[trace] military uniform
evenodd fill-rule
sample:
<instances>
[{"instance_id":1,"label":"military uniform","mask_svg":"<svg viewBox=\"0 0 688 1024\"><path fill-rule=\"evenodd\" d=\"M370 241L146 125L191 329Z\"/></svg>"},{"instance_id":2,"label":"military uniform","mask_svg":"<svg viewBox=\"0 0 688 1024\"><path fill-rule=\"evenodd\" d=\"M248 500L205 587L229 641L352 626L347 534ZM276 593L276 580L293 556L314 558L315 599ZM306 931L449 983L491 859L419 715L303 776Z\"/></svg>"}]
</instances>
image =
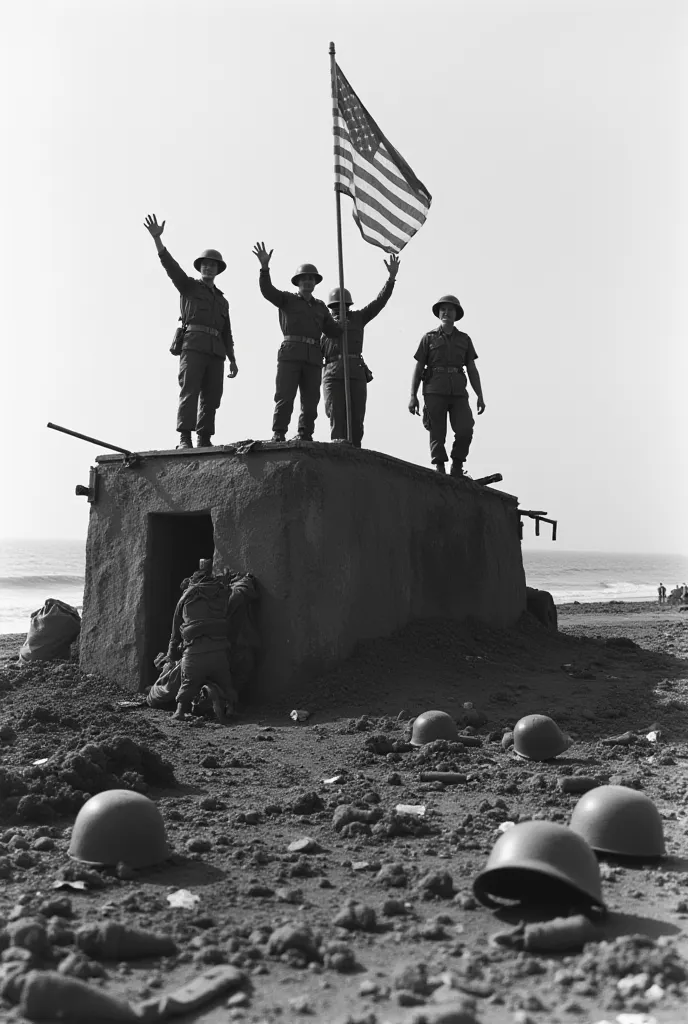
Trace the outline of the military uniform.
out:
<instances>
[{"instance_id":1,"label":"military uniform","mask_svg":"<svg viewBox=\"0 0 688 1024\"><path fill-rule=\"evenodd\" d=\"M180 395L176 430L183 432L195 431L208 438L215 433L215 415L222 399L224 380L224 359L234 360L234 347L227 299L217 287L188 276L164 248L159 254L162 265L181 295L182 321L186 326L180 358L179 375Z\"/></svg>"},{"instance_id":2,"label":"military uniform","mask_svg":"<svg viewBox=\"0 0 688 1024\"><path fill-rule=\"evenodd\" d=\"M171 659L183 644L181 663L181 682L176 696L177 704L186 710L198 695L204 683L213 683L218 686L227 702L236 704L237 695L232 683L229 660L230 642L228 632L230 618L239 607L257 596L256 583L251 575L236 576L228 580L203 573L195 573L175 609L169 652Z\"/></svg>"},{"instance_id":3,"label":"military uniform","mask_svg":"<svg viewBox=\"0 0 688 1024\"><path fill-rule=\"evenodd\" d=\"M426 368L423 377L423 392L425 404L424 420L429 429L431 461L434 465L448 461L445 446L447 427L447 414L455 436L451 457L454 463L460 465L465 461L471 444L474 422L468 399L466 378L463 367L471 360L478 358L470 337L453 326L451 334L446 334L441 326L423 335L414 358Z\"/></svg>"},{"instance_id":4,"label":"military uniform","mask_svg":"<svg viewBox=\"0 0 688 1024\"><path fill-rule=\"evenodd\" d=\"M300 393L301 407L298 425L299 436L312 437L320 396L322 369L321 334L338 338L343 330L334 320L325 303L315 298L307 299L299 294L282 291L275 288L271 281L269 267L261 268L259 282L262 295L279 309L279 320L284 339L279 350L276 380L273 430L274 434L285 434L289 427L296 393Z\"/></svg>"},{"instance_id":5,"label":"military uniform","mask_svg":"<svg viewBox=\"0 0 688 1024\"><path fill-rule=\"evenodd\" d=\"M362 356L365 326L380 313L390 299L394 285L394 279L389 277L382 290L374 300L360 310L347 310L347 339L349 354L349 370L351 399L352 441L355 446L361 447L367 398L367 369ZM323 335L321 345L325 363L323 375L323 393L325 401L325 410L330 420L332 440L347 439L347 431L344 368L340 343Z\"/></svg>"}]
</instances>

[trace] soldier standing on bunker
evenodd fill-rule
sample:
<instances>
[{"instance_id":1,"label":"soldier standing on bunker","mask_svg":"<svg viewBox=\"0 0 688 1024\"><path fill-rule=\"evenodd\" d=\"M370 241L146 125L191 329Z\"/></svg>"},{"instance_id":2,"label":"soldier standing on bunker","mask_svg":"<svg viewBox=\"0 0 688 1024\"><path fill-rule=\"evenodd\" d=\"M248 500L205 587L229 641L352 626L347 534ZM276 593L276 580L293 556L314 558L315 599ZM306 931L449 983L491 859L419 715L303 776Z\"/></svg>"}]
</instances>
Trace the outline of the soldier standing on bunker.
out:
<instances>
[{"instance_id":1,"label":"soldier standing on bunker","mask_svg":"<svg viewBox=\"0 0 688 1024\"><path fill-rule=\"evenodd\" d=\"M206 249L194 262L194 267L201 274L200 280L188 277L160 241L166 221L159 225L155 215L147 215L144 224L154 240L162 265L180 294L181 320L181 343L179 349L173 348L173 354L180 354L179 376L180 394L177 421L177 428L180 437L178 448L192 448L191 431L197 431L197 448L212 446L211 438L215 432L215 415L221 401L223 391L224 359L229 358L229 378L237 377L238 369L235 359L228 304L224 295L214 283L215 277L227 268L218 250Z\"/></svg>"},{"instance_id":2,"label":"soldier standing on bunker","mask_svg":"<svg viewBox=\"0 0 688 1024\"><path fill-rule=\"evenodd\" d=\"M348 290L344 289L347 322L352 426L352 444L360 449L364 430L364 421L367 398L367 384L372 376L362 357L365 326L382 311L391 296L399 267L399 258L395 255L391 255L389 262L385 261L389 276L377 298L360 310L351 310L352 299ZM323 391L326 413L330 419L331 440L347 440L347 425L343 357L340 344L322 335L321 346L325 362L323 377ZM335 288L330 293L327 306L338 323L340 310L340 288Z\"/></svg>"},{"instance_id":3,"label":"soldier standing on bunker","mask_svg":"<svg viewBox=\"0 0 688 1024\"><path fill-rule=\"evenodd\" d=\"M295 293L280 291L273 286L270 276L269 261L273 251L267 252L264 243L257 243L253 250L261 265L259 282L261 292L265 298L279 309L279 319L284 338L278 356L272 441L285 441L292 413L294 401L298 390L301 402L297 439L311 442L320 396L322 369L321 334L338 339L344 330L334 320L325 303L313 297L313 288L323 280L313 264L301 264L291 281L299 290Z\"/></svg>"},{"instance_id":4,"label":"soldier standing on bunker","mask_svg":"<svg viewBox=\"0 0 688 1024\"><path fill-rule=\"evenodd\" d=\"M440 319L442 325L424 335L415 354L416 364L412 380L411 397L408 407L412 415L419 414L418 389L422 380L425 405L423 416L424 425L429 429L431 461L438 472L444 474L447 457L445 446L447 427L447 414L455 436L451 454L452 459L451 476L464 476L463 466L471 444L474 422L469 403L464 366L472 387L477 396L477 409L479 416L485 409L480 378L475 362L477 356L471 338L453 325L465 315L460 303L454 295L445 295L432 306L433 314Z\"/></svg>"},{"instance_id":5,"label":"soldier standing on bunker","mask_svg":"<svg viewBox=\"0 0 688 1024\"><path fill-rule=\"evenodd\" d=\"M174 663L183 647L181 658L181 684L176 695L177 706L173 718L180 719L191 710L192 703L205 684L213 696L213 707L219 721L225 721L225 706L235 707L238 697L232 682L229 661L228 619L239 606L257 597L256 583L252 574L212 575L212 559L203 559L197 572L182 584L183 593L175 609L167 659Z\"/></svg>"}]
</instances>

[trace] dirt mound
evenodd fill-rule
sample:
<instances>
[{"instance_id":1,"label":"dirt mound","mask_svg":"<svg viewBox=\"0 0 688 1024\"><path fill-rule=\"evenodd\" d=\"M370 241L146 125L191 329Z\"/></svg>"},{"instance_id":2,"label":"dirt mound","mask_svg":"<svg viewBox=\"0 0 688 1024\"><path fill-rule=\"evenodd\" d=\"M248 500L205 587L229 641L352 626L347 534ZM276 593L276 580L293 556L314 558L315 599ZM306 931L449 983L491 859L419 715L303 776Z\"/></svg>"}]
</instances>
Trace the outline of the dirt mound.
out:
<instances>
[{"instance_id":1,"label":"dirt mound","mask_svg":"<svg viewBox=\"0 0 688 1024\"><path fill-rule=\"evenodd\" d=\"M0 769L0 816L4 819L17 819L21 821L46 822L57 816L75 813L90 796L111 788L124 788L146 793L151 785L168 787L176 784L173 766L152 749L122 734L115 734L97 743L89 742L72 752L59 751L41 765L33 765L23 770Z\"/></svg>"}]
</instances>

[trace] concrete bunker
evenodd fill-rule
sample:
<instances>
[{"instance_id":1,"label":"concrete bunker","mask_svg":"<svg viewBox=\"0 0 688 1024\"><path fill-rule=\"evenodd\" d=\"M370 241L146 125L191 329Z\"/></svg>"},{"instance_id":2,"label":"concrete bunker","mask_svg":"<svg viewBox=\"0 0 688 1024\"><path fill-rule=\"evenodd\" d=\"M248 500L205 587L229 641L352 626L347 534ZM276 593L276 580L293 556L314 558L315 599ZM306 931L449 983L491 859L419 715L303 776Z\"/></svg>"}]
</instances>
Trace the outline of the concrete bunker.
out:
<instances>
[{"instance_id":1,"label":"concrete bunker","mask_svg":"<svg viewBox=\"0 0 688 1024\"><path fill-rule=\"evenodd\" d=\"M379 453L332 444L294 442L141 453L133 464L117 455L98 457L87 543L85 596L81 638L81 668L102 674L135 691L152 682L154 656L166 648L181 580L197 568L199 559L214 556L215 571L251 572L258 578L261 593L258 620L262 655L251 685L252 695L288 698L289 689L342 662L362 639L387 636L414 620L426 618L472 618L500 628L514 623L526 608L526 590L521 553L518 502L514 496L464 479L454 479Z\"/></svg>"}]
</instances>

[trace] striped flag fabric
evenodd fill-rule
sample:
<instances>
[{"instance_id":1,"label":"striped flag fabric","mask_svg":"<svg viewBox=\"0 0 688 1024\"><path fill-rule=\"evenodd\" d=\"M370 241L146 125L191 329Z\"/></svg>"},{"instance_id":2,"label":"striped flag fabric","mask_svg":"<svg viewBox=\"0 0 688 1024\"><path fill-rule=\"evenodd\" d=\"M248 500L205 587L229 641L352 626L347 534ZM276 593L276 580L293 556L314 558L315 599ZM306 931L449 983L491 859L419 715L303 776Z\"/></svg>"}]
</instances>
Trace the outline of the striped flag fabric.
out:
<instances>
[{"instance_id":1,"label":"striped flag fabric","mask_svg":"<svg viewBox=\"0 0 688 1024\"><path fill-rule=\"evenodd\" d=\"M400 154L386 138L351 87L336 63L333 102L335 177L335 189L352 198L354 205L353 216L364 239L390 253L399 253L426 220L432 200L431 195Z\"/></svg>"}]
</instances>

